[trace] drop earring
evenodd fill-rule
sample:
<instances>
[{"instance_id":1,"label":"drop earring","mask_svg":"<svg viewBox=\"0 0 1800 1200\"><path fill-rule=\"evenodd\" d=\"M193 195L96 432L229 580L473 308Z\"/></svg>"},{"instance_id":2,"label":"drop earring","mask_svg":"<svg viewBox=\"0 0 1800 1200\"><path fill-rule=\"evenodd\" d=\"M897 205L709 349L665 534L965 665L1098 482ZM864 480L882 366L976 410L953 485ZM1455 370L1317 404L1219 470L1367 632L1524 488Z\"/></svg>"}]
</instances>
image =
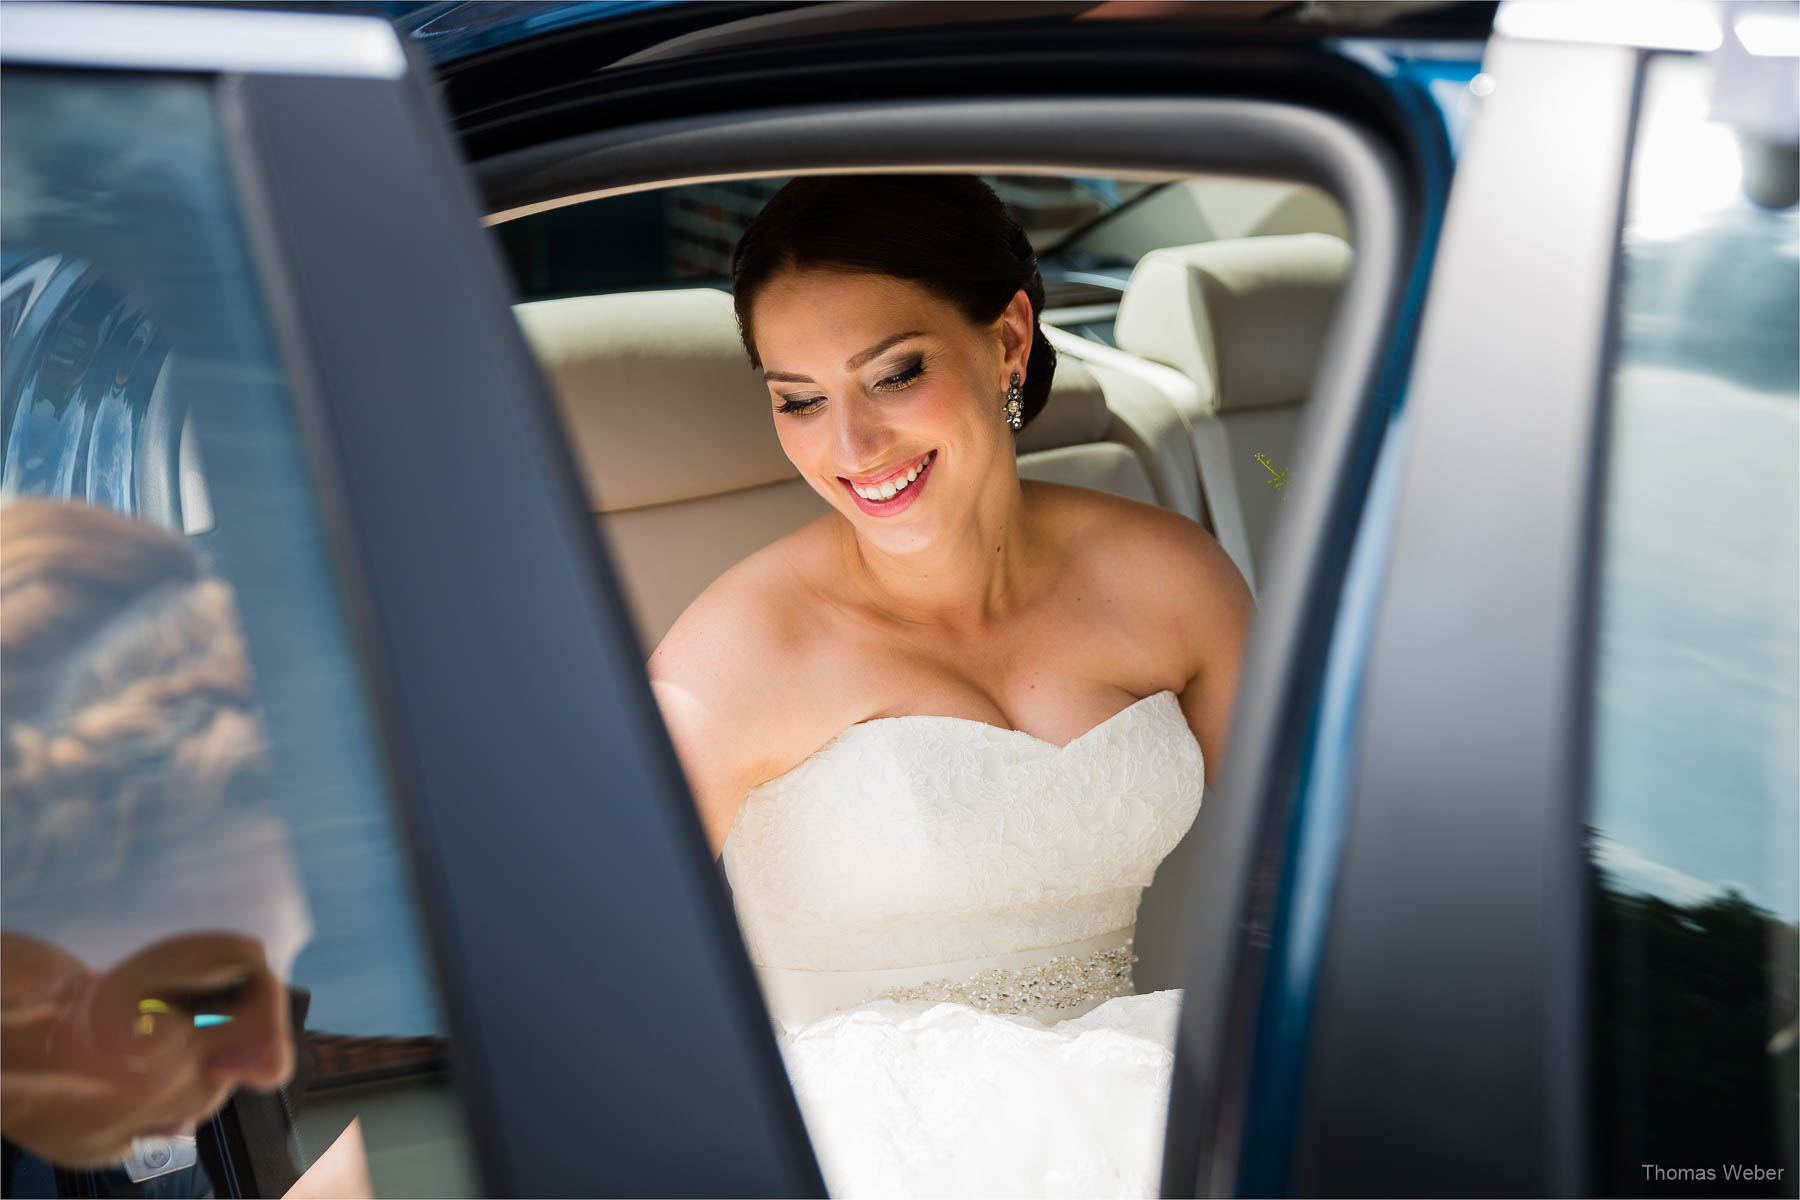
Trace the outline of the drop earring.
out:
<instances>
[{"instance_id":1,"label":"drop earring","mask_svg":"<svg viewBox=\"0 0 1800 1200\"><path fill-rule=\"evenodd\" d=\"M1016 433L1022 426L1022 408L1023 394L1020 375L1016 372L1012 374L1010 386L1007 391L1003 411L1003 419Z\"/></svg>"}]
</instances>

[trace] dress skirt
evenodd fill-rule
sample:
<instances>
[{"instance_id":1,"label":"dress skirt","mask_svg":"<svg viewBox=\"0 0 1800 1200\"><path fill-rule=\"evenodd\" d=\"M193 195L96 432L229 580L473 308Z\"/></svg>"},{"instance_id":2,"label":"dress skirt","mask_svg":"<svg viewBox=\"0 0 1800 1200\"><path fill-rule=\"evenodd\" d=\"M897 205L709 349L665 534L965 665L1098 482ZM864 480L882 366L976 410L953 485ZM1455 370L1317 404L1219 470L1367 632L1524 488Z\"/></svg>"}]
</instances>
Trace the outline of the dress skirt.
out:
<instances>
[{"instance_id":1,"label":"dress skirt","mask_svg":"<svg viewBox=\"0 0 1800 1200\"><path fill-rule=\"evenodd\" d=\"M841 1200L940 1197L1157 1197L1160 1193L1161 1155L1182 989L1113 997L1082 1015L1047 1024L1031 1016L1000 1014L953 1002L875 1000L790 1028L777 1025L776 1037L830 1195Z\"/></svg>"}]
</instances>

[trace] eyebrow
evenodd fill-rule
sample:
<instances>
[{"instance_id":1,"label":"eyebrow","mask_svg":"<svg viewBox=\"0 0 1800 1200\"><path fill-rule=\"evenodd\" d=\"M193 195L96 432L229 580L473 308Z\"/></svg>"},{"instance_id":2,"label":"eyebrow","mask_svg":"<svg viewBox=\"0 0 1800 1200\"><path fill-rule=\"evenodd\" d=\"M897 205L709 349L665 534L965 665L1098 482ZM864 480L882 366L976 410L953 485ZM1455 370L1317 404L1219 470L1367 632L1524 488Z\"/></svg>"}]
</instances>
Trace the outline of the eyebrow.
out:
<instances>
[{"instance_id":1,"label":"eyebrow","mask_svg":"<svg viewBox=\"0 0 1800 1200\"><path fill-rule=\"evenodd\" d=\"M880 354L904 341L924 335L924 331L914 330L894 335L852 356L845 364L845 369L853 371ZM814 382L809 376L765 370L763 374L765 381L808 383Z\"/></svg>"}]
</instances>

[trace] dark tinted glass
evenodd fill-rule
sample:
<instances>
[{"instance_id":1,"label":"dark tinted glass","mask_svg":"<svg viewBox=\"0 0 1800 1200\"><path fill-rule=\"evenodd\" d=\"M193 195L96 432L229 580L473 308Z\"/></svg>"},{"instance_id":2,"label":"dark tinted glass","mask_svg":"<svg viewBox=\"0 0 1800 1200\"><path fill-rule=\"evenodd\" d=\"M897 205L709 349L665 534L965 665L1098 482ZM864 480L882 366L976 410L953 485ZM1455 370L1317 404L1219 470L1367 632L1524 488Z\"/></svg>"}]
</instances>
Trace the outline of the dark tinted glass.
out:
<instances>
[{"instance_id":1,"label":"dark tinted glass","mask_svg":"<svg viewBox=\"0 0 1800 1200\"><path fill-rule=\"evenodd\" d=\"M787 177L708 182L611 196L515 218L499 224L496 233L522 300L629 289L725 283L729 278L732 249L751 218L786 181ZM1113 211L1152 185L1108 178L985 175L1043 254L1065 237Z\"/></svg>"}]
</instances>

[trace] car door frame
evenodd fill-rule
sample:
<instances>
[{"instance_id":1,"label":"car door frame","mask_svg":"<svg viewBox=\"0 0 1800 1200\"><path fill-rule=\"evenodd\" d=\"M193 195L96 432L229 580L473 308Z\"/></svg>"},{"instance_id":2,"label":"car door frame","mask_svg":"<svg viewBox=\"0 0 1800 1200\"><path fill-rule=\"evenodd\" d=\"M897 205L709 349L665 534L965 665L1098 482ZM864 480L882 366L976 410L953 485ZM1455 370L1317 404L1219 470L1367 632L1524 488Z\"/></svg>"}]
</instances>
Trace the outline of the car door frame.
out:
<instances>
[{"instance_id":1,"label":"car door frame","mask_svg":"<svg viewBox=\"0 0 1800 1200\"><path fill-rule=\"evenodd\" d=\"M1491 85L1458 167L1409 392L1409 454L1394 470L1392 539L1379 568L1368 660L1339 732L1349 745L1338 784L1308 816L1321 857L1286 883L1295 910L1311 890L1316 928L1295 993L1304 1040L1275 1102L1284 1130L1270 1150L1287 1166L1263 1176L1285 1192L1571 1195L1587 1189L1587 903L1583 849L1598 528L1621 231L1645 51L1626 28L1608 40L1550 31L1510 36L1504 7L1483 69Z\"/></svg>"},{"instance_id":2,"label":"car door frame","mask_svg":"<svg viewBox=\"0 0 1800 1200\"><path fill-rule=\"evenodd\" d=\"M618 86L633 101L629 114L615 109L595 84L582 132L478 159L473 166L493 222L592 197L698 178L836 170L944 167L950 159L996 168L1235 170L1306 179L1336 196L1351 219L1359 263L1320 371L1321 387L1299 434L1294 471L1307 481L1283 502L1288 515L1271 548L1268 582L1245 662L1224 777L1200 815L1198 882L1189 906L1187 985L1168 1116L1162 1189L1165 1195L1236 1194L1250 1108L1263 978L1285 856L1289 807L1307 772L1328 644L1345 587L1354 534L1406 377L1415 325L1450 168L1446 133L1435 112L1424 118L1368 66L1370 44L1354 63L1318 45L1258 45L1260 78L1229 48L1187 31L1185 47L1171 46L1164 30L1138 36L1159 39L1154 49L1114 30L1110 48L1140 77L1136 94L1120 96L1100 69L1082 99L1033 96L1026 81L1063 53L1046 32L1023 48L969 34L954 74L978 77L1010 99L941 95L928 99L873 99L833 91L832 68L816 78L799 73L784 86L815 96L814 104L779 103L748 111L706 106L706 81L636 71ZM707 70L738 79L769 66L744 59L710 63ZM880 47L847 68L863 78L880 73ZM1309 72L1305 103L1297 103L1292 75ZM645 96L682 116L657 120ZM884 48L903 65L904 38ZM1334 105L1322 80L1343 88Z\"/></svg>"}]
</instances>

